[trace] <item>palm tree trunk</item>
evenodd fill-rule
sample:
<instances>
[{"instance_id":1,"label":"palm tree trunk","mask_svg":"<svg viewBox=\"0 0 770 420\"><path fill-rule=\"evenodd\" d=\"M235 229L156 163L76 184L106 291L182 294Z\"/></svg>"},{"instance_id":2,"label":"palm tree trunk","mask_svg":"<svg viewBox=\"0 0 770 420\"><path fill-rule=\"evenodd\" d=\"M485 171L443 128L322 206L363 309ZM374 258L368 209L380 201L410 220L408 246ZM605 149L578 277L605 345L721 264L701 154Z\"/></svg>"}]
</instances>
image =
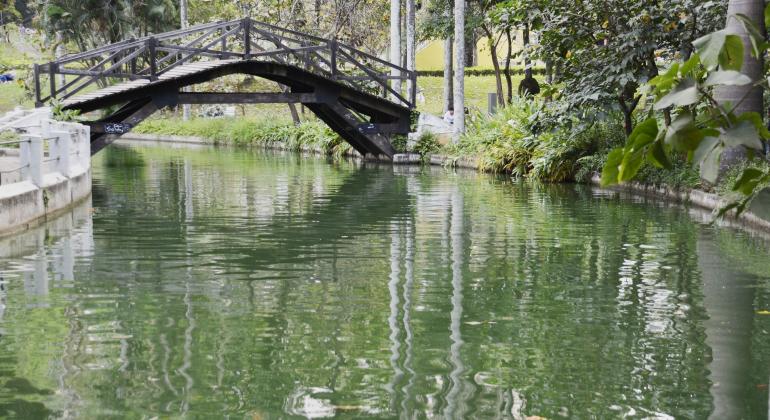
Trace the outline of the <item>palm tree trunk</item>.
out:
<instances>
[{"instance_id":1,"label":"palm tree trunk","mask_svg":"<svg viewBox=\"0 0 770 420\"><path fill-rule=\"evenodd\" d=\"M444 39L444 83L443 87L444 101L444 107L443 112L446 113L451 108L453 108L453 39L451 36Z\"/></svg>"},{"instance_id":2,"label":"palm tree trunk","mask_svg":"<svg viewBox=\"0 0 770 420\"><path fill-rule=\"evenodd\" d=\"M510 72L511 59L512 53L512 41L511 28L507 27L505 31L507 44L506 57L504 67L504 73L506 81L507 89L506 103L511 104L512 100L512 80Z\"/></svg>"},{"instance_id":3,"label":"palm tree trunk","mask_svg":"<svg viewBox=\"0 0 770 420\"><path fill-rule=\"evenodd\" d=\"M180 25L182 29L187 28L188 26L187 0L180 0ZM190 119L190 115L191 107L189 104L183 104L183 120L186 121ZM189 88L186 87L181 90L185 92L189 91Z\"/></svg>"},{"instance_id":4,"label":"palm tree trunk","mask_svg":"<svg viewBox=\"0 0 770 420\"><path fill-rule=\"evenodd\" d=\"M390 0L390 62L395 65L400 66L401 62L401 46L400 9L401 7L400 0ZM391 88L400 94L401 92L401 79L394 79L391 83ZM394 68L391 72L391 76L399 77L401 72ZM393 98L397 101L399 99Z\"/></svg>"},{"instance_id":5,"label":"palm tree trunk","mask_svg":"<svg viewBox=\"0 0 770 420\"><path fill-rule=\"evenodd\" d=\"M741 14L747 16L757 27L761 33L765 33L764 14L764 0L730 0L728 4L726 30L731 33L737 34L743 39L744 48L743 67L741 71L754 81L761 80L763 75L763 59L752 56L752 48L749 36L742 24L735 16ZM749 84L742 86L723 86L716 89L715 98L720 104L732 103L734 113L738 115L748 112L757 112L764 117L763 108L763 87ZM722 171L746 159L746 150L742 146L723 151L720 167Z\"/></svg>"},{"instance_id":6,"label":"palm tree trunk","mask_svg":"<svg viewBox=\"0 0 770 420\"><path fill-rule=\"evenodd\" d=\"M406 69L414 72L416 68L416 48L415 41L416 33L415 0L406 0ZM411 100L411 99L415 94L414 90L417 88L410 78L407 82L407 98Z\"/></svg>"},{"instance_id":7,"label":"palm tree trunk","mask_svg":"<svg viewBox=\"0 0 770 420\"><path fill-rule=\"evenodd\" d=\"M465 0L456 0L454 7L454 36L455 46L454 57L455 61L454 100L454 132L453 141L457 143L464 132L465 122L465 115L464 110L465 106L464 93L464 73L466 56L465 51Z\"/></svg>"}]
</instances>

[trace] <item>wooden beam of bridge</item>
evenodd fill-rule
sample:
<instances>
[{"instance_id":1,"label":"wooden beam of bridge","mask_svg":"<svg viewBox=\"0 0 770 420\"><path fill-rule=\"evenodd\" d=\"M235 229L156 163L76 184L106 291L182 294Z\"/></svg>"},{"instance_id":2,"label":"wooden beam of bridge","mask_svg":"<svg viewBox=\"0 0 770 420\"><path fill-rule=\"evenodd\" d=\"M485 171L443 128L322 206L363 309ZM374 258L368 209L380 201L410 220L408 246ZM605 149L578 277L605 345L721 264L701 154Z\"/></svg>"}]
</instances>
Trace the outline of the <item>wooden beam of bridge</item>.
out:
<instances>
[{"instance_id":1,"label":"wooden beam of bridge","mask_svg":"<svg viewBox=\"0 0 770 420\"><path fill-rule=\"evenodd\" d=\"M321 102L314 93L292 93L288 92L276 93L180 93L178 95L178 104L257 104L280 103L317 103Z\"/></svg>"}]
</instances>

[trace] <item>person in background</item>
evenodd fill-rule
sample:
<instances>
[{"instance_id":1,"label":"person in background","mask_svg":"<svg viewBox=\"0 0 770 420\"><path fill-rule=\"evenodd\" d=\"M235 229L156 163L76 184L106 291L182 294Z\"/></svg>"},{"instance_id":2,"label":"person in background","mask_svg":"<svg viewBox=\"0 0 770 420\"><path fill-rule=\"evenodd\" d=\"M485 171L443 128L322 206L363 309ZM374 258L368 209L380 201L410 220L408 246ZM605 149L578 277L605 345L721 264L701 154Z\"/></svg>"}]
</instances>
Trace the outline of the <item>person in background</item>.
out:
<instances>
[{"instance_id":1,"label":"person in background","mask_svg":"<svg viewBox=\"0 0 770 420\"><path fill-rule=\"evenodd\" d=\"M453 124L454 118L454 110L451 106L444 115L443 118L444 121L450 124Z\"/></svg>"}]
</instances>

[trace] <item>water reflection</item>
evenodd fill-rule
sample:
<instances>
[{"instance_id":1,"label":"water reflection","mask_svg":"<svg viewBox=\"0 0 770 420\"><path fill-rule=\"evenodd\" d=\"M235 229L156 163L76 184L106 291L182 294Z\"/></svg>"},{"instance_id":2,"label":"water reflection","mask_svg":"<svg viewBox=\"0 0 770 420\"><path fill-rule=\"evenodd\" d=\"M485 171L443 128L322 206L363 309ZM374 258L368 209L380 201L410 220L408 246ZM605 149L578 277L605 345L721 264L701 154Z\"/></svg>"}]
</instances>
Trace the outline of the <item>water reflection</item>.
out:
<instances>
[{"instance_id":1,"label":"water reflection","mask_svg":"<svg viewBox=\"0 0 770 420\"><path fill-rule=\"evenodd\" d=\"M527 186L477 175L371 165L328 164L322 160L205 150L140 149L125 151L143 165L96 166L94 202L25 235L0 240L0 415L34 414L86 418L132 414L137 416L356 417L444 418L609 417L761 418L767 414L770 318L756 313L770 307L765 241L731 231L700 226L681 210L641 199L625 200L580 186Z\"/></svg>"}]
</instances>

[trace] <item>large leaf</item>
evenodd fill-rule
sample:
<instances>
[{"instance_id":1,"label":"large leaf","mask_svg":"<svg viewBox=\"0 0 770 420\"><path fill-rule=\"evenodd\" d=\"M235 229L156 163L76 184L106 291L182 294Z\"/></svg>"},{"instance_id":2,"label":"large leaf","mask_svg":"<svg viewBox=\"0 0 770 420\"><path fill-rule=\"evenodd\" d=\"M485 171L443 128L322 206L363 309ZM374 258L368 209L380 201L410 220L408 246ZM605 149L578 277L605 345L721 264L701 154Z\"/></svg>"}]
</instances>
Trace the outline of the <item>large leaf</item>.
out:
<instances>
[{"instance_id":1,"label":"large leaf","mask_svg":"<svg viewBox=\"0 0 770 420\"><path fill-rule=\"evenodd\" d=\"M626 143L626 147L625 152L627 153L636 150L640 150L648 144L653 142L657 137L659 132L656 118L649 118L636 126L630 135Z\"/></svg>"},{"instance_id":2,"label":"large leaf","mask_svg":"<svg viewBox=\"0 0 770 420\"><path fill-rule=\"evenodd\" d=\"M691 105L698 102L700 99L700 94L694 81L688 78L684 80L667 94L655 103L654 109L658 110L665 109L671 106L684 106Z\"/></svg>"},{"instance_id":3,"label":"large leaf","mask_svg":"<svg viewBox=\"0 0 770 420\"><path fill-rule=\"evenodd\" d=\"M647 158L652 164L660 168L669 169L673 166L665 150L664 142L660 141L655 141L649 149Z\"/></svg>"},{"instance_id":4,"label":"large leaf","mask_svg":"<svg viewBox=\"0 0 770 420\"><path fill-rule=\"evenodd\" d=\"M760 114L756 112L745 112L739 116L738 115L737 121L748 121L752 123L757 131L760 137L764 139L770 139L770 132L765 125Z\"/></svg>"},{"instance_id":5,"label":"large leaf","mask_svg":"<svg viewBox=\"0 0 770 420\"><path fill-rule=\"evenodd\" d=\"M762 170L754 168L748 168L744 170L739 178L732 187L733 191L738 191L745 195L749 195L754 192L758 184L762 181L765 174Z\"/></svg>"},{"instance_id":6,"label":"large leaf","mask_svg":"<svg viewBox=\"0 0 770 420\"><path fill-rule=\"evenodd\" d=\"M762 150L763 146L754 124L749 121L741 121L741 122L724 130L720 138L727 146L732 147L744 146L751 149Z\"/></svg>"},{"instance_id":7,"label":"large leaf","mask_svg":"<svg viewBox=\"0 0 770 420\"><path fill-rule=\"evenodd\" d=\"M602 186L606 186L618 183L619 172L619 168L623 158L624 153L622 148L615 148L607 155L607 160L603 168L600 182Z\"/></svg>"},{"instance_id":8,"label":"large leaf","mask_svg":"<svg viewBox=\"0 0 770 420\"><path fill-rule=\"evenodd\" d=\"M700 165L705 158L716 146L720 145L720 141L717 137L707 136L700 143L694 152L692 156L692 160L694 165Z\"/></svg>"},{"instance_id":9,"label":"large leaf","mask_svg":"<svg viewBox=\"0 0 770 420\"><path fill-rule=\"evenodd\" d=\"M630 181L638 172L645 160L643 150L637 150L632 152L626 152L624 155L619 168L618 178L620 182Z\"/></svg>"},{"instance_id":10,"label":"large leaf","mask_svg":"<svg viewBox=\"0 0 770 420\"><path fill-rule=\"evenodd\" d=\"M708 152L700 164L700 171L701 177L712 184L716 182L719 172L720 157L724 148L722 146L718 145Z\"/></svg>"},{"instance_id":11,"label":"large leaf","mask_svg":"<svg viewBox=\"0 0 770 420\"><path fill-rule=\"evenodd\" d=\"M744 47L742 39L738 35L730 34L725 36L725 41L722 49L719 55L719 64L722 69L740 71L743 64L743 55Z\"/></svg>"},{"instance_id":12,"label":"large leaf","mask_svg":"<svg viewBox=\"0 0 770 420\"><path fill-rule=\"evenodd\" d=\"M694 124L693 117L690 112L681 112L671 123L667 129L665 137L665 142L673 147L676 151L687 152L695 150L705 136L704 132Z\"/></svg>"},{"instance_id":13,"label":"large leaf","mask_svg":"<svg viewBox=\"0 0 770 420\"><path fill-rule=\"evenodd\" d=\"M719 64L719 59L727 34L726 30L720 30L703 36L693 41L693 46L694 46L702 64L709 70L715 69Z\"/></svg>"},{"instance_id":14,"label":"large leaf","mask_svg":"<svg viewBox=\"0 0 770 420\"><path fill-rule=\"evenodd\" d=\"M749 36L749 39L752 45L752 55L755 57L760 57L767 48L767 43L763 34L757 27L755 23L747 16L743 14L736 14L735 16L742 24Z\"/></svg>"},{"instance_id":15,"label":"large leaf","mask_svg":"<svg viewBox=\"0 0 770 420\"><path fill-rule=\"evenodd\" d=\"M753 80L744 74L734 70L722 70L711 72L705 82L705 86L725 85L728 86L741 86L750 84Z\"/></svg>"}]
</instances>

